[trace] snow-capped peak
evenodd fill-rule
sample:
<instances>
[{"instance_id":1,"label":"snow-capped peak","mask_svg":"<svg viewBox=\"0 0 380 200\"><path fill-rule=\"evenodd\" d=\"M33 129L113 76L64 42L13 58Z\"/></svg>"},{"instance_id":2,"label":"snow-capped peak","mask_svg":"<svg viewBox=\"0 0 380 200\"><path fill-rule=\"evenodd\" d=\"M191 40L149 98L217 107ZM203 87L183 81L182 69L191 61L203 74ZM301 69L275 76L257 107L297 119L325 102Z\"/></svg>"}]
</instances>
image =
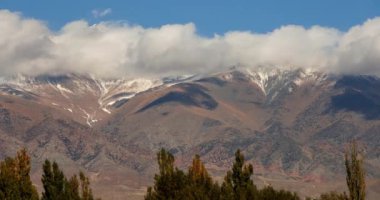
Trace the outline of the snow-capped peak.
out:
<instances>
[{"instance_id":1,"label":"snow-capped peak","mask_svg":"<svg viewBox=\"0 0 380 200\"><path fill-rule=\"evenodd\" d=\"M288 67L284 67L270 68L266 67L251 69L253 68L247 68L235 67L228 72L218 75L223 79L227 81L233 80L237 75L241 80L242 76L246 80L250 81L260 88L264 95L274 97L279 90L285 89L290 92L294 91L294 87L299 87L307 82L313 82L315 85L327 78L327 75L316 71L312 69L295 69Z\"/></svg>"},{"instance_id":2,"label":"snow-capped peak","mask_svg":"<svg viewBox=\"0 0 380 200\"><path fill-rule=\"evenodd\" d=\"M193 80L196 77L192 75L165 77L167 78L126 78L104 79L89 75L80 75L74 74L56 75L26 76L21 74L13 77L4 77L0 78L0 92L7 95L12 95L30 99L34 98L56 109L62 109L67 113L73 115L77 115L81 118L85 119L85 122L90 126L101 120L102 116L111 114L113 109L121 105L138 94L149 90L169 87L179 83Z\"/></svg>"},{"instance_id":3,"label":"snow-capped peak","mask_svg":"<svg viewBox=\"0 0 380 200\"><path fill-rule=\"evenodd\" d=\"M111 114L113 110L119 107L137 95L146 91L169 87L176 84L195 81L205 77L204 75L193 75L173 76L161 78L142 78L140 77L134 78L102 79L89 75L65 74L67 75L44 75L33 77L22 75L18 75L13 77L0 79L0 92L9 95L16 95L28 99L36 99L56 109L62 109L67 113L73 115L78 115L86 119L86 124L92 124L100 120L104 116ZM244 68L234 68L229 71L209 76L213 77L216 76L226 81L241 80L248 81L259 87L265 96L270 99L274 99L280 91L285 91L292 92L294 88L311 81L317 83L327 77L323 74L312 70L297 69L299 70L272 68L274 69L262 68L254 69Z\"/></svg>"}]
</instances>

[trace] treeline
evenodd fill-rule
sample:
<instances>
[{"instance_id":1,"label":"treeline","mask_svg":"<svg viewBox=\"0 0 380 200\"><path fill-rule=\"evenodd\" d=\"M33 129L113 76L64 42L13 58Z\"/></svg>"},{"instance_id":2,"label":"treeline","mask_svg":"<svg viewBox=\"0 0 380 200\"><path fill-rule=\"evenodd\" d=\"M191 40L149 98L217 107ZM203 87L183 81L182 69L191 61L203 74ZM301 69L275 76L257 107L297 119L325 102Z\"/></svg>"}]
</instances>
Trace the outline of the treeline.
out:
<instances>
[{"instance_id":1,"label":"treeline","mask_svg":"<svg viewBox=\"0 0 380 200\"><path fill-rule=\"evenodd\" d=\"M297 193L284 190L277 190L270 186L266 186L259 190L252 180L253 170L253 166L246 163L243 155L240 150L235 151L235 159L231 168L226 174L222 183L220 184L212 179L201 160L199 155L195 156L191 165L186 172L183 171L174 166L174 156L163 148L157 153L157 159L159 168L159 172L154 177L154 183L153 187L148 187L147 192L145 196L145 200L299 200L300 198ZM343 193L331 192L320 195L320 197L315 199L309 198L305 198L308 200L365 200L365 181L364 176L363 161L358 153L356 142L353 142L350 147L345 156L345 163L347 175L346 177L349 194Z\"/></svg>"},{"instance_id":2,"label":"treeline","mask_svg":"<svg viewBox=\"0 0 380 200\"><path fill-rule=\"evenodd\" d=\"M31 167L30 158L25 149L21 149L14 158L9 157L0 162L0 200L79 200L93 200L95 199L92 193L89 180L82 172L69 178L67 178L59 167L57 163L46 160L43 166L43 172L41 180L43 185L44 190L40 198L38 193L30 178L30 173Z\"/></svg>"},{"instance_id":3,"label":"treeline","mask_svg":"<svg viewBox=\"0 0 380 200\"><path fill-rule=\"evenodd\" d=\"M252 179L253 173L253 166L246 163L243 155L240 150L236 151L234 161L232 167L226 174L221 184L213 180L207 171L199 156L195 156L191 165L186 172L175 167L174 162L174 156L166 150L162 149L157 154L157 159L159 168L159 172L155 175L153 187L148 187L145 197L146 200L299 200L300 198L297 193L284 190L277 190L270 186L266 186L260 189L255 185ZM25 149L21 149L14 158L9 157L0 162L0 200L94 200L89 179L81 172L77 175L67 178L59 167L57 163L46 160L43 165L43 172L41 180L43 187L43 191L40 197L30 178L30 173L31 167L30 158ZM364 200L366 187L365 182L365 175L363 167L363 159L359 154L356 143L354 141L345 155L346 181L349 193L343 193L331 192L320 195L317 199L305 198L308 200Z\"/></svg>"},{"instance_id":4,"label":"treeline","mask_svg":"<svg viewBox=\"0 0 380 200\"><path fill-rule=\"evenodd\" d=\"M231 169L227 173L222 184L220 185L212 179L198 155L195 156L191 165L186 173L174 166L174 156L167 151L163 149L157 154L159 169L159 174L156 174L154 178L154 186L148 188L145 198L147 200L178 200L182 199L195 200L232 200L261 199L270 200L274 199L293 200L297 200L301 198L295 193L283 190L276 190L270 186L267 186L259 191L251 178L253 174L253 166L250 164L246 164L242 153L238 150L235 154L235 160Z\"/></svg>"}]
</instances>

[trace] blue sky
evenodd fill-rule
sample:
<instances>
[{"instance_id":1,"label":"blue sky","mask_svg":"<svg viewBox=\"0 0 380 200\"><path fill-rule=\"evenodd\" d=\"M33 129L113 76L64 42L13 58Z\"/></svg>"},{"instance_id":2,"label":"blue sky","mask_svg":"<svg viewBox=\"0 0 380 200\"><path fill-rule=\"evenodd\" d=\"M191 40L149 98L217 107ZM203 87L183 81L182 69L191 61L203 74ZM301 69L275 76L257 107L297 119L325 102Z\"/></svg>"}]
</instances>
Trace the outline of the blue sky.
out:
<instances>
[{"instance_id":1,"label":"blue sky","mask_svg":"<svg viewBox=\"0 0 380 200\"><path fill-rule=\"evenodd\" d=\"M192 22L196 25L198 34L211 36L215 33L222 34L228 31L235 30L247 30L262 33L268 32L283 25L294 24L309 27L313 25L318 25L337 28L343 31L345 31L352 26L362 23L367 19L380 15L380 0L270 0L252 1L254 0L227 0L223 1L219 0L198 0L186 1L172 0L148 1L144 0L134 1L98 0L82 0L78 1L68 0L63 1L49 0L0 0L0 8L20 12L26 17L30 17L45 21L51 29L58 30L65 24L71 21L80 19L84 19L92 23L109 20L116 20L127 21L128 23L141 25L145 27L158 27L167 24L171 24L178 23L182 24ZM108 8L113 11L104 16L95 18L91 12L96 9L100 12Z\"/></svg>"},{"instance_id":2,"label":"blue sky","mask_svg":"<svg viewBox=\"0 0 380 200\"><path fill-rule=\"evenodd\" d=\"M0 77L21 73L33 75L51 73L88 73L103 77L134 76L164 76L168 75L213 73L222 71L237 65L255 70L265 68L303 69L339 73L380 75L380 0L265 0L260 1L236 0L201 0L184 1L174 0L147 1L83 0L76 1L68 0L63 1L53 0L0 0L0 45L8 48L0 48Z\"/></svg>"}]
</instances>

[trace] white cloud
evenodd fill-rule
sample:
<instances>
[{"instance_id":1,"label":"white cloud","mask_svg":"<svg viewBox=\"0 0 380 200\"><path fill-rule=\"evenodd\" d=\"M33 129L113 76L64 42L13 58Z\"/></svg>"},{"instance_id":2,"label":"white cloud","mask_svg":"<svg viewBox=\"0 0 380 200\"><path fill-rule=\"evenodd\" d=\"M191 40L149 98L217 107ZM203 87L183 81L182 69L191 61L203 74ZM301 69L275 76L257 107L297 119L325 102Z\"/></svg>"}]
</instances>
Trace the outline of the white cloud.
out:
<instances>
[{"instance_id":1,"label":"white cloud","mask_svg":"<svg viewBox=\"0 0 380 200\"><path fill-rule=\"evenodd\" d=\"M223 70L237 64L252 68L260 66L279 67L312 68L338 73L360 73L380 75L380 17L369 20L344 32L331 28L316 26L307 29L301 26L290 25L281 27L265 34L235 31L229 32L223 35L216 35L210 38L198 35L194 24L175 24L154 28L147 28L112 22L102 22L98 24L90 25L85 20L74 21L65 25L59 32L53 32L41 21L24 18L19 14L4 10L0 10L0 61L0 75L10 75L18 73L34 74L49 73L89 73L100 76L159 76L171 74L205 73Z\"/></svg>"},{"instance_id":2,"label":"white cloud","mask_svg":"<svg viewBox=\"0 0 380 200\"><path fill-rule=\"evenodd\" d=\"M112 13L112 9L110 8L106 8L108 9L101 10L95 9L91 11L92 14L94 18L99 18L103 17Z\"/></svg>"}]
</instances>

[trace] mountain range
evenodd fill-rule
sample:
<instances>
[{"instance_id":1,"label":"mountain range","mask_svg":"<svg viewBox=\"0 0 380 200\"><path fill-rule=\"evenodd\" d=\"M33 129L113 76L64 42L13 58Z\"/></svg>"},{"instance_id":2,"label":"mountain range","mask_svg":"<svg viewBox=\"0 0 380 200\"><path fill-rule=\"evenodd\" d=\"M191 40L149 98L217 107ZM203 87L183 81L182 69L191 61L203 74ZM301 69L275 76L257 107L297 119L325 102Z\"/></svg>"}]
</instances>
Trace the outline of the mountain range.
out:
<instances>
[{"instance_id":1,"label":"mountain range","mask_svg":"<svg viewBox=\"0 0 380 200\"><path fill-rule=\"evenodd\" d=\"M229 70L211 74L178 76L159 78L127 78L103 79L88 75L73 74L28 76L22 75L0 79L0 158L14 155L17 150L24 146L28 148L33 160L32 177L40 188L41 163L47 158L54 160L69 174L81 169L89 174L96 194L104 199L142 199L148 185L153 185L153 173L157 172L156 153L160 148L165 148L175 155L177 167L186 169L195 154L199 154L213 176L220 180L230 166L236 150L241 149L248 161L254 165L254 181L259 185L270 185L295 191L304 196L315 196L322 192L333 190L342 191L345 187L344 152L348 142L357 139L365 157L369 199L376 199L380 194L380 78L368 75L337 75L302 69L250 69L235 67Z\"/></svg>"}]
</instances>

